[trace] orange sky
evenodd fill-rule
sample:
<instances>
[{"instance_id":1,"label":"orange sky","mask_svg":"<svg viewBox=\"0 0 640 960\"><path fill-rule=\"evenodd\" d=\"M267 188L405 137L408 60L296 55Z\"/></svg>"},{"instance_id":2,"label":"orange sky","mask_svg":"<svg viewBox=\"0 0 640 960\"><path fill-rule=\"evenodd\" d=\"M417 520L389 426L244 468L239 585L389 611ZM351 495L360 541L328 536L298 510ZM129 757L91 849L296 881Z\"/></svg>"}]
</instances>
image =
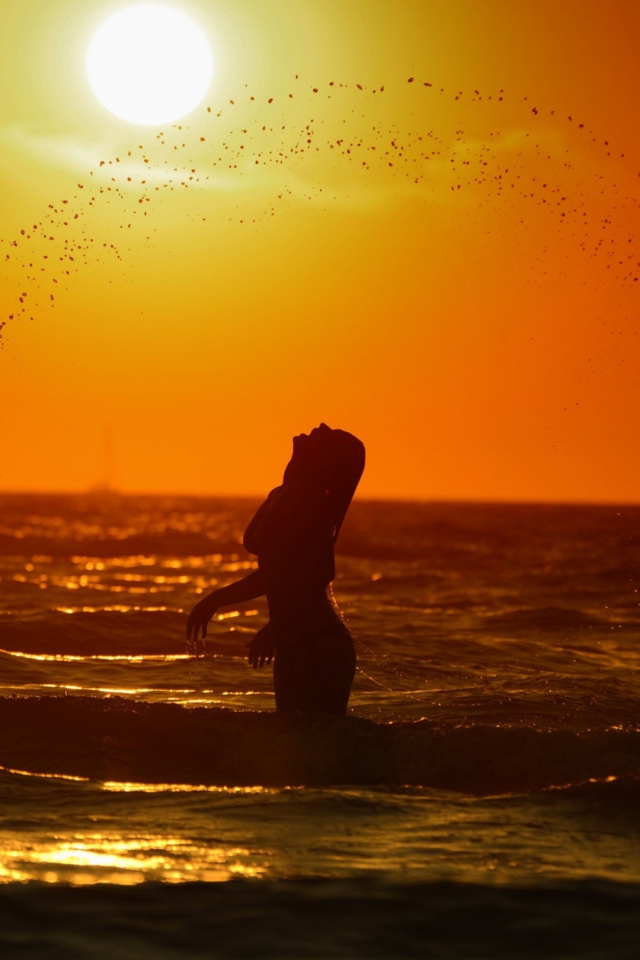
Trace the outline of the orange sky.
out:
<instances>
[{"instance_id":1,"label":"orange sky","mask_svg":"<svg viewBox=\"0 0 640 960\"><path fill-rule=\"evenodd\" d=\"M83 490L101 480L104 429L112 435L114 483L120 490L260 494L278 481L293 434L324 421L359 434L368 448L368 465L360 492L367 497L637 501L640 454L634 438L640 399L637 326L640 249L637 236L640 158L636 97L640 82L640 8L634 3L411 0L172 0L199 21L211 39L217 69L207 100L177 128L140 128L115 119L93 99L84 72L85 49L97 25L121 3L110 0L23 0L0 9L0 175L3 348L0 352L0 490Z\"/></svg>"}]
</instances>

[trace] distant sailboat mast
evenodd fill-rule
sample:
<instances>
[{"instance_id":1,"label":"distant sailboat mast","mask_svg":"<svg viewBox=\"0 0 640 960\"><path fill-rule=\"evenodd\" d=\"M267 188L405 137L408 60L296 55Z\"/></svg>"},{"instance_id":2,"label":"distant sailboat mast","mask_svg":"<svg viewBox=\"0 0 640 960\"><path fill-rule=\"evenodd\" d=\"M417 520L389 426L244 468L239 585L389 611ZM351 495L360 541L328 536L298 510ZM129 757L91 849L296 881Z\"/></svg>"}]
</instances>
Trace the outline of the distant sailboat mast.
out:
<instances>
[{"instance_id":1,"label":"distant sailboat mast","mask_svg":"<svg viewBox=\"0 0 640 960\"><path fill-rule=\"evenodd\" d=\"M104 425L102 433L102 474L101 478L95 485L90 488L90 492L103 496L115 493L113 482L114 471L113 468L113 455L112 432L110 425Z\"/></svg>"}]
</instances>

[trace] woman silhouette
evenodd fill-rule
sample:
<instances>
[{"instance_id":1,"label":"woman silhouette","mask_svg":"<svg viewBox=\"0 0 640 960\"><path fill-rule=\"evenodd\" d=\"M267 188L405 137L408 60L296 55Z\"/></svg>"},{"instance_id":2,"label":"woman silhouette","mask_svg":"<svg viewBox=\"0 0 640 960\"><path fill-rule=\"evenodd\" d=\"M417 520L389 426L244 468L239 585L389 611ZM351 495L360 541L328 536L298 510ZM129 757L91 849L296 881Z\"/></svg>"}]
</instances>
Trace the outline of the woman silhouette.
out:
<instances>
[{"instance_id":1,"label":"woman silhouette","mask_svg":"<svg viewBox=\"0 0 640 960\"><path fill-rule=\"evenodd\" d=\"M195 645L201 632L204 639L208 622L219 608L267 595L270 619L249 644L249 659L255 669L271 661L275 651L274 676L276 707L279 711L301 710L345 714L357 662L352 638L326 592L335 575L334 544L364 468L365 452L363 444L351 434L322 425L293 439L293 455L285 470L282 485L273 490L250 522L243 537L246 550L258 556L258 570L243 579L213 592L194 607L187 622L187 640Z\"/></svg>"}]
</instances>

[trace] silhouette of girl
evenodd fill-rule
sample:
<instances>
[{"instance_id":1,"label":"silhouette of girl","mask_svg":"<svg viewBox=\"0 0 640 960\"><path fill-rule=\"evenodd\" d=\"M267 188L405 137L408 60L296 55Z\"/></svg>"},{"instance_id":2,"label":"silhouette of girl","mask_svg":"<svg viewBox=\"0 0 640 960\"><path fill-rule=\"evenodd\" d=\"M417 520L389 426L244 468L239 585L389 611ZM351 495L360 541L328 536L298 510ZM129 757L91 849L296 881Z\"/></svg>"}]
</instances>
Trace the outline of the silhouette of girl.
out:
<instances>
[{"instance_id":1,"label":"silhouette of girl","mask_svg":"<svg viewBox=\"0 0 640 960\"><path fill-rule=\"evenodd\" d=\"M187 640L196 646L200 632L204 640L208 622L219 608L267 595L270 620L250 642L248 657L254 668L270 662L275 652L274 677L276 708L280 711L298 710L345 714L357 663L353 640L326 591L335 575L334 544L364 468L365 452L363 444L351 434L322 425L293 439L293 455L285 470L282 485L274 489L253 517L244 534L244 547L258 557L258 570L238 582L215 591L192 608L187 625Z\"/></svg>"}]
</instances>

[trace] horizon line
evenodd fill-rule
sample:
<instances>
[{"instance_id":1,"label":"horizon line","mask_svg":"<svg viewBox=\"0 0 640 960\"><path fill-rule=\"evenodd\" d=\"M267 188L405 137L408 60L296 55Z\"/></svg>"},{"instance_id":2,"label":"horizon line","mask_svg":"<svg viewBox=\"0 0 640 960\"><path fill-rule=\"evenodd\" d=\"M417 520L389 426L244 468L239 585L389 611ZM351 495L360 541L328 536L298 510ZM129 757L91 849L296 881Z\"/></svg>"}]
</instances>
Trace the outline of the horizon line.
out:
<instances>
[{"instance_id":1,"label":"horizon line","mask_svg":"<svg viewBox=\"0 0 640 960\"><path fill-rule=\"evenodd\" d=\"M377 503L455 504L481 505L546 506L581 506L636 507L640 506L640 500L591 499L587 498L572 499L492 497L460 497L441 495L422 496L416 495L380 495L355 496L354 501ZM260 500L264 499L264 493L231 493L156 491L127 491L114 488L95 487L86 489L0 489L0 497L37 496L85 497L100 498L166 497L212 499L233 499Z\"/></svg>"}]
</instances>

